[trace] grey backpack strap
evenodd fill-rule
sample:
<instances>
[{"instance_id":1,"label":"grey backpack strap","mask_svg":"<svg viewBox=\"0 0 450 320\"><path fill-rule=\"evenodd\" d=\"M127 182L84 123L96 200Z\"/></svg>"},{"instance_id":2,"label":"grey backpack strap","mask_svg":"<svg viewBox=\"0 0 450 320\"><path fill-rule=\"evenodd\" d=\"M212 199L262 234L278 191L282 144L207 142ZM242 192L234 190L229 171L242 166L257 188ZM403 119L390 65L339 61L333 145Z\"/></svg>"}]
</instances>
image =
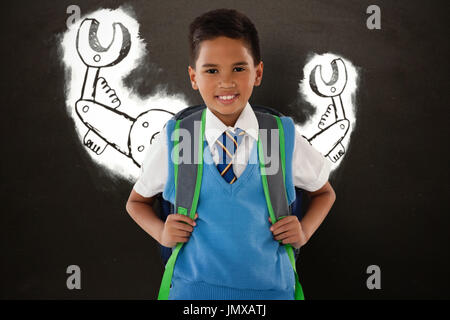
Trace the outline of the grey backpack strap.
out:
<instances>
[{"instance_id":1,"label":"grey backpack strap","mask_svg":"<svg viewBox=\"0 0 450 320\"><path fill-rule=\"evenodd\" d=\"M276 118L272 115L255 111L259 126L259 134L266 163L267 182L268 184L270 199L275 216L277 220L281 217L286 216L290 214L290 208L288 204L285 182L283 179L282 162L280 150L279 132ZM268 163L268 159L272 160Z\"/></svg>"},{"instance_id":2,"label":"grey backpack strap","mask_svg":"<svg viewBox=\"0 0 450 320\"><path fill-rule=\"evenodd\" d=\"M186 208L189 215L192 206L196 187L198 164L198 152L199 136L201 133L201 120L203 109L201 109L187 116L180 120L179 150L180 150L179 156L180 162L178 166L178 175L176 184L175 213L177 213L179 207Z\"/></svg>"},{"instance_id":3,"label":"grey backpack strap","mask_svg":"<svg viewBox=\"0 0 450 320\"><path fill-rule=\"evenodd\" d=\"M195 112L186 117L181 120L177 120L174 131L175 135L170 138L175 137L173 151L170 155L174 161L175 188L176 192L175 201L175 213L186 215L193 219L196 212L199 196L201 184L203 165L202 157L203 153L203 149L205 114L204 109L199 112ZM177 257L184 244L183 242L178 242L173 250L171 255L166 264L158 296L158 300L168 300L169 296L172 278ZM196 158L202 159L197 163ZM197 149L198 155L195 153ZM197 143L193 142L197 140Z\"/></svg>"}]
</instances>

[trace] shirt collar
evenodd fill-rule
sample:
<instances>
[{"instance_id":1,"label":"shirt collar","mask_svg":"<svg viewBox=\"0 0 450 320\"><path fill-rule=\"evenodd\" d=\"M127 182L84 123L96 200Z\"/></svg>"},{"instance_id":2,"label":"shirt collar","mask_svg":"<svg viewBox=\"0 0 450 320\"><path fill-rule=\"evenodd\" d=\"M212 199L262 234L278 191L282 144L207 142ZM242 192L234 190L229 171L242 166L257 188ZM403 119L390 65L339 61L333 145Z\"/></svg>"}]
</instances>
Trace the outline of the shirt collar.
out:
<instances>
[{"instance_id":1,"label":"shirt collar","mask_svg":"<svg viewBox=\"0 0 450 320\"><path fill-rule=\"evenodd\" d=\"M257 119L255 113L248 101L238 118L236 122L234 127L227 126L218 118L207 108L206 112L205 127L205 138L210 146L214 144L218 138L222 135L225 130L230 129L234 132L235 128L239 128L243 130L251 137L256 140L258 139L258 135L259 127Z\"/></svg>"}]
</instances>

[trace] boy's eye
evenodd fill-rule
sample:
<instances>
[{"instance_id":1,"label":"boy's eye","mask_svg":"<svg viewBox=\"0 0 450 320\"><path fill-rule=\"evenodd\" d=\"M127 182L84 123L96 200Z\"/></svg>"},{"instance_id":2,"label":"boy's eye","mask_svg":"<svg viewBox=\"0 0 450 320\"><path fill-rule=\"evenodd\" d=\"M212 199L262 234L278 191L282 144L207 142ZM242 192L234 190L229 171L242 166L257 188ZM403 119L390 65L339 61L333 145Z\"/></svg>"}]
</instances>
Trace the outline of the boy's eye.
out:
<instances>
[{"instance_id":1,"label":"boy's eye","mask_svg":"<svg viewBox=\"0 0 450 320\"><path fill-rule=\"evenodd\" d=\"M220 72L216 69L208 69L204 71L207 73L213 74L218 72ZM236 72L241 72L245 70L244 68L240 67L236 67L232 70L238 71Z\"/></svg>"}]
</instances>

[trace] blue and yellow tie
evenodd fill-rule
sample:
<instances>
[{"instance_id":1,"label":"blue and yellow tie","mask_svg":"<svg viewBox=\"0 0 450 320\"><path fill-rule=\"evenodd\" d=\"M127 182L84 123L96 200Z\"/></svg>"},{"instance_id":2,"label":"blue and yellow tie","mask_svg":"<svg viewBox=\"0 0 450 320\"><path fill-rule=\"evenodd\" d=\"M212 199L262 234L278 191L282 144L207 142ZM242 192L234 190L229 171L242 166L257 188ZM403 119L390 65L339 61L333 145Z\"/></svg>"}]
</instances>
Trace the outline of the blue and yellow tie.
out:
<instances>
[{"instance_id":1,"label":"blue and yellow tie","mask_svg":"<svg viewBox=\"0 0 450 320\"><path fill-rule=\"evenodd\" d=\"M227 130L215 141L219 147L218 149L219 153L219 161L217 165L218 170L221 175L229 184L233 184L237 179L233 171L232 166L232 158L235 153L237 148L242 140L243 136L246 132L241 129L237 128L234 134L229 130Z\"/></svg>"}]
</instances>

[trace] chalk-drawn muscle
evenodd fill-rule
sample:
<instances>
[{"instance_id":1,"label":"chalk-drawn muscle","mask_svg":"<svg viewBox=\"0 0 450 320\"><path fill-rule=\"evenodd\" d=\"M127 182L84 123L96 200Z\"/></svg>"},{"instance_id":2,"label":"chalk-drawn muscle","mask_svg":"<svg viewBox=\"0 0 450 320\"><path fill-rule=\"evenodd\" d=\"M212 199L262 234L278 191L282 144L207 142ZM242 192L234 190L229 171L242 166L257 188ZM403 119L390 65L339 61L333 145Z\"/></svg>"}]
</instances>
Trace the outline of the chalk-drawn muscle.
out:
<instances>
[{"instance_id":1,"label":"chalk-drawn muscle","mask_svg":"<svg viewBox=\"0 0 450 320\"><path fill-rule=\"evenodd\" d=\"M99 156L109 144L133 160L138 166L142 163L146 148L159 131L161 124L168 120L174 113L159 109L151 109L144 112L134 118L116 109L121 105L120 99L104 78L99 78L100 69L116 65L128 54L131 45L130 34L127 28L120 23L113 23L114 32L112 40L108 47L102 47L97 37L97 32L99 24L95 19L84 19L78 30L76 42L77 52L87 68L82 88L81 97L76 103L76 113L88 128L88 130L83 140L83 144Z\"/></svg>"},{"instance_id":2,"label":"chalk-drawn muscle","mask_svg":"<svg viewBox=\"0 0 450 320\"><path fill-rule=\"evenodd\" d=\"M321 65L316 65L310 74L309 80L312 90L318 95L322 97L330 97L332 102L320 119L318 126L321 130L310 138L308 140L316 149L333 162L337 161L345 154L345 148L341 142L349 130L350 124L349 120L345 117L345 110L342 102L341 95L344 90L347 83L347 73L345 65L342 59L335 59L331 62L332 72L331 79L327 82L323 80Z\"/></svg>"}]
</instances>

